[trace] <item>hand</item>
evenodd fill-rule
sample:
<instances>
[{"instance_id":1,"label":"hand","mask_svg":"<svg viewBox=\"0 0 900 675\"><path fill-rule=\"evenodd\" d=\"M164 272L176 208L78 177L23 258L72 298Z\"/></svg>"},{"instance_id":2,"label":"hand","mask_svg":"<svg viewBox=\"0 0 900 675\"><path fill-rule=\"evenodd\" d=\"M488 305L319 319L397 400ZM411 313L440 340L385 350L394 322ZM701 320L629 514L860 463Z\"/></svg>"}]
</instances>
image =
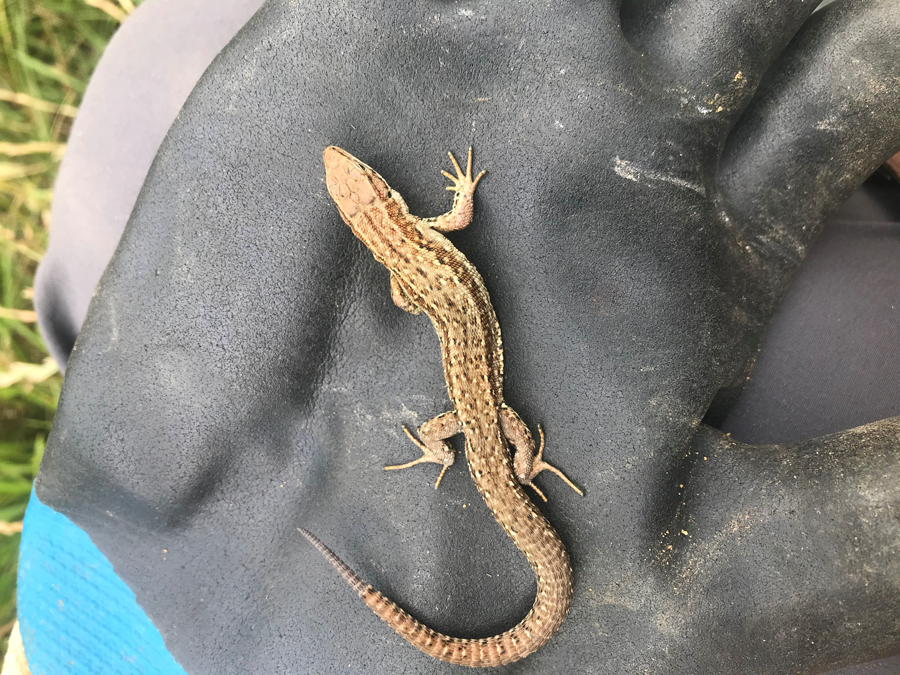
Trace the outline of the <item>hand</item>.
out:
<instances>
[{"instance_id":1,"label":"hand","mask_svg":"<svg viewBox=\"0 0 900 675\"><path fill-rule=\"evenodd\" d=\"M546 424L549 454L587 494L581 499L560 483L543 482L551 502L544 510L572 554L576 587L571 613L555 638L517 667L517 673L813 673L898 651L900 552L900 418L789 447L748 448L700 423L717 391L743 381L777 302L825 219L900 143L900 15L893 0L849 1L810 15L811 2L626 2L612 2L344 5L271 1L211 67L164 143L116 256L100 286L67 374L64 395L36 489L41 500L68 515L92 536L167 638L167 646L188 672L324 672L346 666L369 672L443 672L377 621L295 532L312 529L363 576L423 621L450 634L479 637L507 629L528 610L533 592L529 567L489 516L460 461L447 474L437 495L427 482L380 469L409 450L401 431L447 409L435 335L429 323L392 305L386 273L341 223L324 189L321 149L336 143L379 170L418 216L435 215L448 207L439 174L447 149L474 146L479 166L490 170L475 199L473 224L450 236L484 276L505 338L506 400L530 425Z\"/></svg>"}]
</instances>

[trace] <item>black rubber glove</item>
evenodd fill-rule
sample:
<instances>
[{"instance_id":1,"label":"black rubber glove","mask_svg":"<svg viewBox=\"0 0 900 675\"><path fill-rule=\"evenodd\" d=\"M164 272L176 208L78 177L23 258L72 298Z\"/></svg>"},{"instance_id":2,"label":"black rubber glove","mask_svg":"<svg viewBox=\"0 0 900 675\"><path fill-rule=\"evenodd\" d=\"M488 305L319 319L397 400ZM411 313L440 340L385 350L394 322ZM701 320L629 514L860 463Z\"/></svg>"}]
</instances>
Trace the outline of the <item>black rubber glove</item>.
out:
<instances>
[{"instance_id":1,"label":"black rubber glove","mask_svg":"<svg viewBox=\"0 0 900 675\"><path fill-rule=\"evenodd\" d=\"M768 320L825 217L900 145L900 17L896 0L867 0L832 6L813 16L810 2L651 2L624 7L610 0L542 5L427 2L354 5L270 1L211 67L165 141L69 362L65 391L38 483L38 497L83 526L129 584L188 673L440 672L452 668L421 655L374 617L294 529L302 525L319 535L366 579L437 630L474 638L507 629L528 610L534 590L530 569L483 506L460 459L434 492L435 466L388 474L380 469L418 454L401 432L448 408L436 337L427 319L403 313L391 303L387 275L341 221L325 190L320 152L328 144L340 145L380 171L418 215L445 211L445 151L475 146L477 167L491 172L479 187L472 226L451 237L485 277L505 337L506 399L534 429L541 421L548 435L547 457L586 490L582 499L550 475L539 483L551 500L544 510L570 550L577 580L571 613L554 639L510 671L601 673L813 673L900 650L900 418L794 446L744 447L701 423L715 396L744 380Z\"/></svg>"}]
</instances>

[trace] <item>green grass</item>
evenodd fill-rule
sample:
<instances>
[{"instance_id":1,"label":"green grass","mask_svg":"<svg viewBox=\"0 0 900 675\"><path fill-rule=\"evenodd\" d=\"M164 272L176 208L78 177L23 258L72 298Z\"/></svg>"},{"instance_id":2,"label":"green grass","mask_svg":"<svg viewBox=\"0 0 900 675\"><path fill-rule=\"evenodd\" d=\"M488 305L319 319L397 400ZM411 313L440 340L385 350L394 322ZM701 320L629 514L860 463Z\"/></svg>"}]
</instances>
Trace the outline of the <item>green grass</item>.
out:
<instances>
[{"instance_id":1,"label":"green grass","mask_svg":"<svg viewBox=\"0 0 900 675\"><path fill-rule=\"evenodd\" d=\"M5 652L7 638L15 616L15 578L21 521L58 401L61 379L48 357L34 320L31 302L34 273L47 245L53 182L75 112L102 51L120 22L139 3L128 0L0 0L0 207L0 435L0 644L0 652Z\"/></svg>"}]
</instances>

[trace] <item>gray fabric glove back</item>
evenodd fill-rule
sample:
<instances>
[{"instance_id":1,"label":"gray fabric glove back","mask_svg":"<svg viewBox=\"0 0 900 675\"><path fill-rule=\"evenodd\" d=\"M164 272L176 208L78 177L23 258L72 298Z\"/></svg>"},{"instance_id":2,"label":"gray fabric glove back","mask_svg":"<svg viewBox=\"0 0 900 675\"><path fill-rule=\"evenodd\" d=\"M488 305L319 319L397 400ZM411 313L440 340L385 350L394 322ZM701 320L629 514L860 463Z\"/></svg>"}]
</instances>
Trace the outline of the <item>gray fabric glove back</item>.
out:
<instances>
[{"instance_id":1,"label":"gray fabric glove back","mask_svg":"<svg viewBox=\"0 0 900 675\"><path fill-rule=\"evenodd\" d=\"M339 144L379 170L419 216L446 211L445 152L475 145L477 166L491 171L477 192L473 225L450 237L484 276L505 337L506 399L533 428L545 424L549 458L586 490L581 499L551 477L540 481L551 502L542 508L571 552L576 584L571 614L551 642L510 670L518 672L809 673L890 654L900 649L900 418L790 446L745 446L701 423L714 400L742 383L789 280L829 215L900 145L900 14L895 1L846 2L812 16L809 3L633 2L622 8L611 0L528 6L510 2L359 5L272 0L264 6L206 73L165 140L79 336L37 487L40 500L70 516L105 551L188 672L441 672L452 668L419 654L376 619L296 533L298 525L314 531L373 584L430 626L453 635L480 637L503 631L524 615L533 600L534 584L525 561L484 508L460 460L435 494L431 471L384 473L380 466L410 459L417 452L401 432L448 408L436 337L427 320L400 312L391 302L387 274L341 222L323 184L322 148Z\"/></svg>"}]
</instances>

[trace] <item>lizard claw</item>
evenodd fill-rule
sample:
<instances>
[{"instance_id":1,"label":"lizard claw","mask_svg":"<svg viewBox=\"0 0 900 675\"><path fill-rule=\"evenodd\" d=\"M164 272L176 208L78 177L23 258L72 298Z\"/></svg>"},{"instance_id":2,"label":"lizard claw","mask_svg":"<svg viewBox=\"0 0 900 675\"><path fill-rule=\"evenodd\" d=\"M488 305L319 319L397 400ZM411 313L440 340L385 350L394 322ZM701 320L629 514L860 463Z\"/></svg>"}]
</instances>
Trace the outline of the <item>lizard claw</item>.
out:
<instances>
[{"instance_id":1,"label":"lizard claw","mask_svg":"<svg viewBox=\"0 0 900 675\"><path fill-rule=\"evenodd\" d=\"M530 481L522 483L522 484L527 486L531 488L545 503L548 501L547 498L541 490Z\"/></svg>"},{"instance_id":2,"label":"lizard claw","mask_svg":"<svg viewBox=\"0 0 900 675\"><path fill-rule=\"evenodd\" d=\"M467 165L465 173L464 173L452 152L448 153L457 175L455 176L446 171L441 171L444 176L453 181L454 185L446 187L447 190L458 192L467 191L471 194L474 190L481 178L486 174L486 170L482 170L473 180L472 175L472 147L470 146L468 153Z\"/></svg>"},{"instance_id":3,"label":"lizard claw","mask_svg":"<svg viewBox=\"0 0 900 675\"><path fill-rule=\"evenodd\" d=\"M531 482L541 471L548 470L558 476L570 487L581 496L584 496L583 492L560 470L542 459L545 443L545 438L542 426L538 424L538 430L540 437L540 445L532 463L530 469L526 468L519 476L519 480L520 484L529 486L546 502L547 500L543 493Z\"/></svg>"},{"instance_id":4,"label":"lizard claw","mask_svg":"<svg viewBox=\"0 0 900 675\"><path fill-rule=\"evenodd\" d=\"M443 477L450 465L446 463L432 453L430 449L410 432L406 426L403 426L403 430L412 441L423 453L421 457L406 463L399 465L385 466L383 470L398 470L407 468L424 463L434 463L442 465L442 469L436 482L434 488L438 488Z\"/></svg>"}]
</instances>

